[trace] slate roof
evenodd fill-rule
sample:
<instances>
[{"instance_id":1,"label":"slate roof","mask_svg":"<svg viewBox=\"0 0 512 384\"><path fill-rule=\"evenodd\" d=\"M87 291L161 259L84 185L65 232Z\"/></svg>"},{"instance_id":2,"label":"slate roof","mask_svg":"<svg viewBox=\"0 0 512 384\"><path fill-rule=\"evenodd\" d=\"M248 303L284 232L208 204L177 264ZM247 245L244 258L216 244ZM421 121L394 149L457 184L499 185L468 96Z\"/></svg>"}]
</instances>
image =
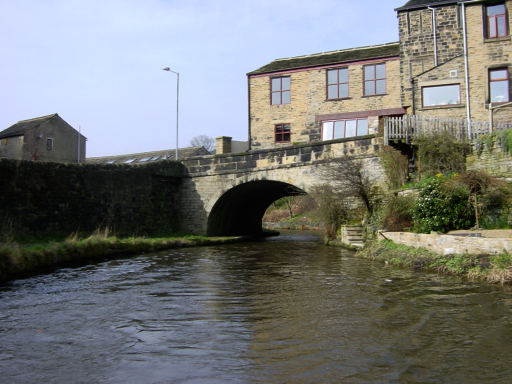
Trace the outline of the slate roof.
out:
<instances>
[{"instance_id":1,"label":"slate roof","mask_svg":"<svg viewBox=\"0 0 512 384\"><path fill-rule=\"evenodd\" d=\"M266 65L258 69L248 73L247 75L253 75L269 73L320 66L325 66L349 62L390 57L399 56L399 41L385 44L353 48L327 52L288 58L277 59Z\"/></svg>"},{"instance_id":2,"label":"slate roof","mask_svg":"<svg viewBox=\"0 0 512 384\"><path fill-rule=\"evenodd\" d=\"M401 11L410 10L428 7L429 6L437 6L447 4L454 4L458 2L457 0L411 0L401 7L395 9L395 11Z\"/></svg>"},{"instance_id":3,"label":"slate roof","mask_svg":"<svg viewBox=\"0 0 512 384\"><path fill-rule=\"evenodd\" d=\"M39 126L41 124L54 118L58 118L61 119L59 115L56 113L54 114L48 115L26 120L19 121L10 127L0 132L0 139L12 137L21 136L25 134L25 130Z\"/></svg>"},{"instance_id":4,"label":"slate roof","mask_svg":"<svg viewBox=\"0 0 512 384\"><path fill-rule=\"evenodd\" d=\"M171 160L175 160L175 149L146 152L111 156L97 157L86 158L86 163L102 164L144 164L150 162L158 161L167 159ZM183 159L196 156L211 155L203 146L194 147L178 148L178 159Z\"/></svg>"}]
</instances>

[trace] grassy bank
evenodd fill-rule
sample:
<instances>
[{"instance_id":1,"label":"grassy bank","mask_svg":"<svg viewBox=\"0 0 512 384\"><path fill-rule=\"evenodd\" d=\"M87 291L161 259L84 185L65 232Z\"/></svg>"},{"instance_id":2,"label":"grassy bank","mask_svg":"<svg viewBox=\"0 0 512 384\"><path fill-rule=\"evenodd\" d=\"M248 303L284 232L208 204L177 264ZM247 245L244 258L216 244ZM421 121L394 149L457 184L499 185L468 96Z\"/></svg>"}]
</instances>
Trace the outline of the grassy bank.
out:
<instances>
[{"instance_id":1,"label":"grassy bank","mask_svg":"<svg viewBox=\"0 0 512 384\"><path fill-rule=\"evenodd\" d=\"M242 237L210 237L194 236L151 238L136 237L124 238L97 234L84 238L69 238L62 241L47 241L38 243L22 244L14 242L0 243L0 283L19 277L26 276L50 270L58 266L91 262L109 257L159 251L172 248L224 244L242 240Z\"/></svg>"},{"instance_id":2,"label":"grassy bank","mask_svg":"<svg viewBox=\"0 0 512 384\"><path fill-rule=\"evenodd\" d=\"M389 240L368 242L364 249L360 250L357 254L368 259L381 261L387 264L396 266L459 276L463 277L476 281L483 281L491 283L512 284L512 255L507 253L495 255L475 255L467 254L445 255L440 255L423 248L417 248L395 243Z\"/></svg>"}]
</instances>

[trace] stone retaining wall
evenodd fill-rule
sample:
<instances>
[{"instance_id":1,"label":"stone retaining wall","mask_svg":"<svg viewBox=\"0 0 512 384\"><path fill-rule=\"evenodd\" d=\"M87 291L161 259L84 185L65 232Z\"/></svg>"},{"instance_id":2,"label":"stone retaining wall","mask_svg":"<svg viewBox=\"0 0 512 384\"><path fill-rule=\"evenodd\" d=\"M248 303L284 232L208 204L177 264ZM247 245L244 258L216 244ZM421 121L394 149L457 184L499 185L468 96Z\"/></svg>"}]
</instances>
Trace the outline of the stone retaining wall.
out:
<instances>
[{"instance_id":1,"label":"stone retaining wall","mask_svg":"<svg viewBox=\"0 0 512 384\"><path fill-rule=\"evenodd\" d=\"M22 237L31 237L68 235L74 232L89 233L97 229L108 227L114 234L125 235L166 234L178 231L180 222L178 205L181 182L185 171L182 164L171 161L162 161L138 166L105 164L67 164L10 160L0 160L0 236L7 238L11 236Z\"/></svg>"},{"instance_id":2,"label":"stone retaining wall","mask_svg":"<svg viewBox=\"0 0 512 384\"><path fill-rule=\"evenodd\" d=\"M388 239L398 244L402 244L414 247L423 247L442 255L467 253L472 254L498 254L504 251L512 252L512 238L493 238L432 234L421 234L406 232L379 232L379 239Z\"/></svg>"}]
</instances>

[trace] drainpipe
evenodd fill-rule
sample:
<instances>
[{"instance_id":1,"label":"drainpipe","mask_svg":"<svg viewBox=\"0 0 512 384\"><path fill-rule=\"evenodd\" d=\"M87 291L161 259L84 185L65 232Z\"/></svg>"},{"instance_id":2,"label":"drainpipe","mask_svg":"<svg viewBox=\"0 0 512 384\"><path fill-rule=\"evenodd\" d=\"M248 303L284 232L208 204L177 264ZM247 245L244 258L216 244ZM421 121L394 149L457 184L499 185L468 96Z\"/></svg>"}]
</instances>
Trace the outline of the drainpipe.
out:
<instances>
[{"instance_id":1,"label":"drainpipe","mask_svg":"<svg viewBox=\"0 0 512 384\"><path fill-rule=\"evenodd\" d=\"M438 66L438 62L437 37L436 18L436 12L435 8L429 7L427 8L432 11L432 23L433 27L434 47L434 66L436 67Z\"/></svg>"},{"instance_id":2,"label":"drainpipe","mask_svg":"<svg viewBox=\"0 0 512 384\"><path fill-rule=\"evenodd\" d=\"M471 119L470 98L469 79L468 56L467 35L466 16L466 12L465 3L466 2L462 1L462 11L463 33L464 53L465 71L465 75L466 97L466 105L468 125L468 139L471 140L472 131L471 124Z\"/></svg>"},{"instance_id":3,"label":"drainpipe","mask_svg":"<svg viewBox=\"0 0 512 384\"><path fill-rule=\"evenodd\" d=\"M248 101L248 148L249 152L252 148L251 130L251 103L250 84L250 77L248 74L247 79Z\"/></svg>"}]
</instances>

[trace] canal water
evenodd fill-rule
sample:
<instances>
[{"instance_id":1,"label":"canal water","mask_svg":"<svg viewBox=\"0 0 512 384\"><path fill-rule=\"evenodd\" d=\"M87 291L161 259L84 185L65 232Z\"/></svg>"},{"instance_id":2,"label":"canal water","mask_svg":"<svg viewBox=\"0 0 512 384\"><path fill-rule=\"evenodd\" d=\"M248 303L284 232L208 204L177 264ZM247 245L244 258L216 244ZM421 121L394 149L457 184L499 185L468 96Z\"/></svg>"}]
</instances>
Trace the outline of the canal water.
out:
<instances>
[{"instance_id":1,"label":"canal water","mask_svg":"<svg viewBox=\"0 0 512 384\"><path fill-rule=\"evenodd\" d=\"M322 245L318 237L306 234L288 234L260 242L175 250L108 261L83 267L60 269L50 274L16 281L0 287L0 382L5 383L481 383L512 383L512 292L499 286L471 283L458 279L397 269L354 257L351 252Z\"/></svg>"}]
</instances>

